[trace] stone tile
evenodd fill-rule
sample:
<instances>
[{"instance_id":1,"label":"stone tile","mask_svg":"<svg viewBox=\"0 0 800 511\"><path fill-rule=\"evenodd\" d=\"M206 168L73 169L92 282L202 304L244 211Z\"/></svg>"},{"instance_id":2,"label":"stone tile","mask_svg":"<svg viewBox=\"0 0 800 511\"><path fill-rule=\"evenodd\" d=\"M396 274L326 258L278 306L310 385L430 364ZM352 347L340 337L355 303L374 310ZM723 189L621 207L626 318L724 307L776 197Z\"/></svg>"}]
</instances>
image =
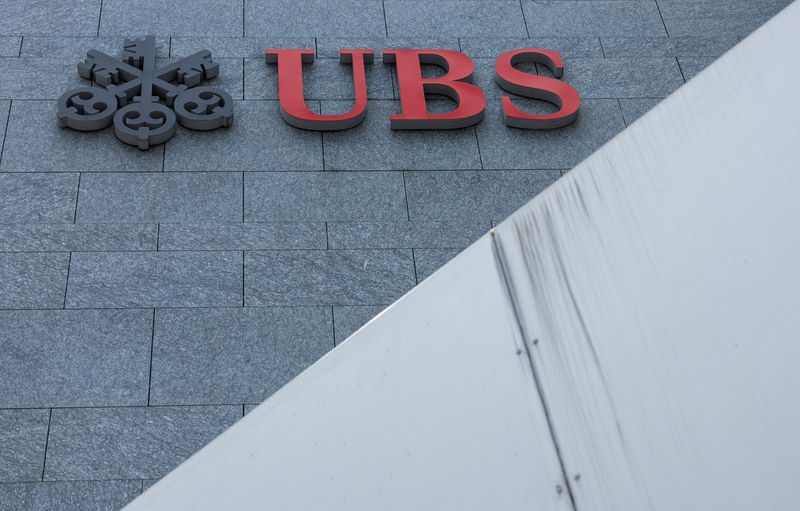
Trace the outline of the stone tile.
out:
<instances>
[{"instance_id":1,"label":"stone tile","mask_svg":"<svg viewBox=\"0 0 800 511\"><path fill-rule=\"evenodd\" d=\"M8 118L10 111L11 102L4 100L0 100L0 148L3 147L6 129ZM0 152L0 163L2 160L2 155Z\"/></svg>"},{"instance_id":2,"label":"stone tile","mask_svg":"<svg viewBox=\"0 0 800 511\"><path fill-rule=\"evenodd\" d=\"M247 307L243 308L158 310L156 314L151 393L151 404L218 404L260 402L275 392L327 352L334 346L331 311L324 307L310 308L295 307L277 308Z\"/></svg>"},{"instance_id":3,"label":"stone tile","mask_svg":"<svg viewBox=\"0 0 800 511\"><path fill-rule=\"evenodd\" d=\"M406 173L410 216L413 221L426 221L468 218L484 220L501 220L524 204L560 177L560 171L544 171L446 172L440 171L435 172L419 171Z\"/></svg>"},{"instance_id":4,"label":"stone tile","mask_svg":"<svg viewBox=\"0 0 800 511\"><path fill-rule=\"evenodd\" d=\"M331 249L348 249L413 248L461 248L469 245L489 230L489 223L465 218L457 221L443 222L413 222L409 221L393 222L332 222L328 224L329 245Z\"/></svg>"},{"instance_id":5,"label":"stone tile","mask_svg":"<svg viewBox=\"0 0 800 511\"><path fill-rule=\"evenodd\" d=\"M643 99L619 99L623 116L625 121L628 126L634 121L662 101L662 99L648 98Z\"/></svg>"},{"instance_id":6,"label":"stone tile","mask_svg":"<svg viewBox=\"0 0 800 511\"><path fill-rule=\"evenodd\" d=\"M78 37L26 36L22 45L20 57L58 58L64 59L72 65L72 74L77 75L76 64L86 57L88 51L94 49L116 57L121 55L125 39L137 35L133 34L122 37ZM168 37L156 37L156 57L169 57L170 41ZM147 34L139 33L140 37Z\"/></svg>"},{"instance_id":7,"label":"stone tile","mask_svg":"<svg viewBox=\"0 0 800 511\"><path fill-rule=\"evenodd\" d=\"M77 252L72 254L69 284L66 303L68 308L114 307L187 307L242 306L242 252L218 252Z\"/></svg>"},{"instance_id":8,"label":"stone tile","mask_svg":"<svg viewBox=\"0 0 800 511\"><path fill-rule=\"evenodd\" d=\"M455 130L391 130L389 115L400 112L400 103L393 101L371 101L368 107L368 114L363 123L354 129L340 132L327 132L323 134L326 170L395 170L418 169L480 169L480 157L474 130L470 128ZM348 102L322 101L322 112L329 114L349 110L352 105ZM444 101L430 101L433 106L444 104Z\"/></svg>"},{"instance_id":9,"label":"stone tile","mask_svg":"<svg viewBox=\"0 0 800 511\"><path fill-rule=\"evenodd\" d=\"M503 53L512 50L523 48L539 48L557 51L566 59L573 58L598 58L603 56L601 45L598 37L540 37L530 38L524 37L512 38L479 37L475 38L460 38L461 51L475 59L482 58L495 59Z\"/></svg>"},{"instance_id":10,"label":"stone tile","mask_svg":"<svg viewBox=\"0 0 800 511\"><path fill-rule=\"evenodd\" d=\"M191 6L178 2L167 0L140 0L134 3L124 0L104 0L100 28L100 35L112 35L136 33L143 33L167 36L201 36L211 34L222 36L242 36L243 17L243 0L205 0L192 2ZM187 9L192 10L188 14Z\"/></svg>"},{"instance_id":11,"label":"stone tile","mask_svg":"<svg viewBox=\"0 0 800 511\"><path fill-rule=\"evenodd\" d=\"M245 253L245 305L370 305L391 303L415 285L411 250L309 250L305 251L270 251Z\"/></svg>"},{"instance_id":12,"label":"stone tile","mask_svg":"<svg viewBox=\"0 0 800 511\"><path fill-rule=\"evenodd\" d=\"M681 70L686 81L688 81L716 60L716 57L679 57L678 61Z\"/></svg>"},{"instance_id":13,"label":"stone tile","mask_svg":"<svg viewBox=\"0 0 800 511\"><path fill-rule=\"evenodd\" d=\"M450 36L482 36L489 34L500 36L514 36L523 37L527 35L524 19L518 2L490 0L465 2L460 0L438 0L434 2L423 0L385 0L385 14L388 33L389 37Z\"/></svg>"},{"instance_id":14,"label":"stone tile","mask_svg":"<svg viewBox=\"0 0 800 511\"><path fill-rule=\"evenodd\" d=\"M647 0L578 0L542 1L523 0L522 4L529 32L531 37L550 36L618 36L624 37L641 36L663 36L667 35L655 2Z\"/></svg>"},{"instance_id":15,"label":"stone tile","mask_svg":"<svg viewBox=\"0 0 800 511\"><path fill-rule=\"evenodd\" d=\"M214 223L192 224L164 224L160 226L159 250L259 250L282 249L325 249L327 245L325 223L293 223Z\"/></svg>"},{"instance_id":16,"label":"stone tile","mask_svg":"<svg viewBox=\"0 0 800 511\"><path fill-rule=\"evenodd\" d=\"M252 404L248 405L244 405L243 410L245 415L249 413L258 406L260 406L257 404Z\"/></svg>"},{"instance_id":17,"label":"stone tile","mask_svg":"<svg viewBox=\"0 0 800 511\"><path fill-rule=\"evenodd\" d=\"M415 249L414 252L417 281L420 283L456 256L460 251L460 249Z\"/></svg>"},{"instance_id":18,"label":"stone tile","mask_svg":"<svg viewBox=\"0 0 800 511\"><path fill-rule=\"evenodd\" d=\"M613 58L660 57L691 56L720 56L737 43L737 38L733 36L721 36L717 37L617 37L601 38L605 57Z\"/></svg>"},{"instance_id":19,"label":"stone tile","mask_svg":"<svg viewBox=\"0 0 800 511\"><path fill-rule=\"evenodd\" d=\"M234 100L239 100L243 99L244 93L244 72L242 59L224 58L219 58L213 55L213 60L219 64L219 75L213 79L203 82L203 86L218 87L228 92ZM164 66L179 60L178 58L170 58L168 59L158 59L157 64L159 67ZM185 129L181 129L176 133L176 137L186 134L191 134L195 132ZM199 51L204 48L198 48ZM223 133L228 130L222 130Z\"/></svg>"},{"instance_id":20,"label":"stone tile","mask_svg":"<svg viewBox=\"0 0 800 511\"><path fill-rule=\"evenodd\" d=\"M670 37L690 36L746 35L761 25L789 4L792 0L659 0L658 4Z\"/></svg>"},{"instance_id":21,"label":"stone tile","mask_svg":"<svg viewBox=\"0 0 800 511\"><path fill-rule=\"evenodd\" d=\"M19 56L22 39L21 37L0 36L0 57L15 57Z\"/></svg>"},{"instance_id":22,"label":"stone tile","mask_svg":"<svg viewBox=\"0 0 800 511\"><path fill-rule=\"evenodd\" d=\"M650 97L666 97L684 83L681 74L674 57L660 58L613 58L591 59L572 59L565 63L563 79L578 90L582 98L627 98ZM538 65L539 74L546 76L553 76L546 67Z\"/></svg>"},{"instance_id":23,"label":"stone tile","mask_svg":"<svg viewBox=\"0 0 800 511\"><path fill-rule=\"evenodd\" d=\"M317 54L319 58L339 59L339 49L346 48L369 48L375 51L376 59L381 58L383 49L416 48L426 48L447 49L460 51L458 37L363 37L350 35L346 37L323 37L317 39Z\"/></svg>"},{"instance_id":24,"label":"stone tile","mask_svg":"<svg viewBox=\"0 0 800 511\"><path fill-rule=\"evenodd\" d=\"M172 37L171 57L184 57L204 49L209 50L214 58L259 58L264 60L264 50L271 48L284 49L315 48L315 42L313 37L206 37Z\"/></svg>"},{"instance_id":25,"label":"stone tile","mask_svg":"<svg viewBox=\"0 0 800 511\"><path fill-rule=\"evenodd\" d=\"M0 18L0 35L38 35L61 36L67 35L74 36L80 35L87 36L96 36L101 0L74 0L67 2L60 0L38 0L34 3L11 1L3 2L3 14Z\"/></svg>"},{"instance_id":26,"label":"stone tile","mask_svg":"<svg viewBox=\"0 0 800 511\"><path fill-rule=\"evenodd\" d=\"M63 307L70 253L59 252L57 253L0 253L0 309L55 308Z\"/></svg>"},{"instance_id":27,"label":"stone tile","mask_svg":"<svg viewBox=\"0 0 800 511\"><path fill-rule=\"evenodd\" d=\"M163 159L163 148L155 148L145 152L116 140L111 128L94 132L83 132L59 128L56 121L56 101L33 101L15 100L12 105L0 170L16 172L55 172L74 171L91 172L122 171L161 171ZM176 134L176 138L182 136L184 132Z\"/></svg>"},{"instance_id":28,"label":"stone tile","mask_svg":"<svg viewBox=\"0 0 800 511\"><path fill-rule=\"evenodd\" d=\"M335 341L337 345L342 342L373 318L379 314L386 307L382 306L338 306L333 308L335 337Z\"/></svg>"},{"instance_id":29,"label":"stone tile","mask_svg":"<svg viewBox=\"0 0 800 511\"><path fill-rule=\"evenodd\" d=\"M152 310L143 310L27 311L0 311L0 407L50 407L147 405L152 327Z\"/></svg>"},{"instance_id":30,"label":"stone tile","mask_svg":"<svg viewBox=\"0 0 800 511\"><path fill-rule=\"evenodd\" d=\"M157 225L113 224L69 224L0 224L0 252L53 251L125 251L156 250Z\"/></svg>"},{"instance_id":31,"label":"stone tile","mask_svg":"<svg viewBox=\"0 0 800 511\"><path fill-rule=\"evenodd\" d=\"M28 481L38 481L41 477L44 459L46 438L49 420L49 410L39 410L28 409L24 410L0 410L0 480L5 482ZM0 497L0 504L2 504L2 497Z\"/></svg>"},{"instance_id":32,"label":"stone tile","mask_svg":"<svg viewBox=\"0 0 800 511\"><path fill-rule=\"evenodd\" d=\"M304 66L303 87L306 100L324 99L328 100L347 99L354 99L353 75L352 66L348 64L342 64L332 59L318 59L312 64ZM278 88L278 74L276 65L268 65L263 57L259 59L245 59L245 99L279 99ZM378 61L373 64L365 66L367 85L367 95L369 99L394 99L391 68Z\"/></svg>"},{"instance_id":33,"label":"stone tile","mask_svg":"<svg viewBox=\"0 0 800 511\"><path fill-rule=\"evenodd\" d=\"M0 217L3 223L69 222L73 221L75 210L75 202L78 184L78 174L0 174Z\"/></svg>"},{"instance_id":34,"label":"stone tile","mask_svg":"<svg viewBox=\"0 0 800 511\"><path fill-rule=\"evenodd\" d=\"M166 145L165 170L219 171L303 170L322 170L322 143L320 133L297 129L284 122L281 118L277 101L237 101L234 106L235 122L231 128L206 132L196 132L185 130Z\"/></svg>"},{"instance_id":35,"label":"stone tile","mask_svg":"<svg viewBox=\"0 0 800 511\"><path fill-rule=\"evenodd\" d=\"M83 481L0 484L0 508L21 511L117 511L140 494L141 482L137 480L118 480L116 481Z\"/></svg>"},{"instance_id":36,"label":"stone tile","mask_svg":"<svg viewBox=\"0 0 800 511\"><path fill-rule=\"evenodd\" d=\"M241 417L241 406L215 406L193 407L171 407L54 409L52 415L45 473L45 480L157 478L164 475L221 433Z\"/></svg>"},{"instance_id":37,"label":"stone tile","mask_svg":"<svg viewBox=\"0 0 800 511\"><path fill-rule=\"evenodd\" d=\"M488 103L486 118L477 128L484 167L488 169L570 169L597 149L624 128L624 123L617 100L583 100L579 117L575 122L563 128L548 130L525 130L510 128L504 125L501 106L496 103ZM514 104L527 111L539 111L542 106L534 101L515 97Z\"/></svg>"},{"instance_id":38,"label":"stone tile","mask_svg":"<svg viewBox=\"0 0 800 511\"><path fill-rule=\"evenodd\" d=\"M82 176L77 215L78 223L89 222L145 223L152 222L239 222L242 217L242 174L220 173L197 173L86 174Z\"/></svg>"},{"instance_id":39,"label":"stone tile","mask_svg":"<svg viewBox=\"0 0 800 511\"><path fill-rule=\"evenodd\" d=\"M382 37L386 35L381 0L338 0L334 2L326 0L305 0L301 2L294 0L247 0L245 7L245 36L291 37L304 36L322 37L327 36L350 36L354 34Z\"/></svg>"},{"instance_id":40,"label":"stone tile","mask_svg":"<svg viewBox=\"0 0 800 511\"><path fill-rule=\"evenodd\" d=\"M407 218L404 184L402 174L398 172L353 173L349 172L317 172L313 173L245 173L245 219L249 222L297 222L375 220L402 220Z\"/></svg>"}]
</instances>

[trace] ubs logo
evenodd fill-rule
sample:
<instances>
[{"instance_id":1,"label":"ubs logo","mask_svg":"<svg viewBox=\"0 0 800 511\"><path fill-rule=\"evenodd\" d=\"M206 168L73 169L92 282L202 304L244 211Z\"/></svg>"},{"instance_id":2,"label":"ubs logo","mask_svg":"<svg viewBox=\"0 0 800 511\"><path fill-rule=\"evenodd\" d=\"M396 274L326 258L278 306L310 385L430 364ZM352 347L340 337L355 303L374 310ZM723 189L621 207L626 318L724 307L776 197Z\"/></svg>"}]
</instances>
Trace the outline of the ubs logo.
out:
<instances>
[{"instance_id":1,"label":"ubs logo","mask_svg":"<svg viewBox=\"0 0 800 511\"><path fill-rule=\"evenodd\" d=\"M122 60L95 50L88 51L86 60L78 64L79 75L104 88L96 86L79 87L63 94L58 101L57 114L59 126L82 131L93 131L106 128L113 123L115 135L122 141L145 150L170 139L176 133L176 122L189 129L208 130L231 126L233 122L233 100L227 92L219 88L197 85L218 75L219 65L213 62L209 51L201 51L160 68L156 68L154 35L141 39L125 40Z\"/></svg>"},{"instance_id":2,"label":"ubs logo","mask_svg":"<svg viewBox=\"0 0 800 511\"><path fill-rule=\"evenodd\" d=\"M220 67L212 61L210 52L204 50L160 68L155 67L155 37L149 36L144 39L126 41L122 60L94 50L90 51L86 60L78 65L79 74L100 86L80 87L62 95L58 103L59 126L84 131L99 130L113 124L116 137L143 150L166 141L175 134L176 123L193 130L209 130L231 126L233 121L233 99L222 89L197 85L218 75ZM390 117L390 129L457 129L474 125L483 119L487 98L478 86L472 83L474 64L466 54L457 51L436 49L386 49L382 51L384 64L396 66L401 112ZM523 48L502 53L495 61L495 81L503 90L516 95L549 102L558 108L554 113L542 114L527 112L514 105L510 96L502 96L501 101L505 125L520 129L551 129L566 126L577 119L581 101L578 92L562 80L564 65L559 52L543 49ZM340 63L351 66L355 97L351 111L327 116L316 112L307 107L303 89L303 66L313 63L314 51L309 49L265 50L267 65L277 65L279 101L282 118L289 124L300 129L327 131L350 129L361 123L367 114L366 66L374 63L374 51L370 49L340 49ZM457 105L447 113L429 113L426 95L438 94L450 97ZM550 68L553 78L525 72L515 67L522 63L536 63ZM444 75L431 78L423 77L422 65L437 65L446 71Z\"/></svg>"}]
</instances>

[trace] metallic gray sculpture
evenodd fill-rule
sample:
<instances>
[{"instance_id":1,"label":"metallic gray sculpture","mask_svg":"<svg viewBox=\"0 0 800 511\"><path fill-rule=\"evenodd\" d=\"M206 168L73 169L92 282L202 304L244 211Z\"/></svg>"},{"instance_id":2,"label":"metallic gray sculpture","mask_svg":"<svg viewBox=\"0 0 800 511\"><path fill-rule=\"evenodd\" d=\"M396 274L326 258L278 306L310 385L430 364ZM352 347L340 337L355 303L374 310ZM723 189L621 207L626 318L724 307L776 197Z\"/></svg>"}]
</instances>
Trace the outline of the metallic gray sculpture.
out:
<instances>
[{"instance_id":1,"label":"metallic gray sculpture","mask_svg":"<svg viewBox=\"0 0 800 511\"><path fill-rule=\"evenodd\" d=\"M205 131L233 125L233 102L231 96L219 87L194 87L218 75L219 65L212 61L210 51L203 50L158 69L155 65L155 36L148 36L143 39L125 40L123 59L118 59L96 50L90 50L85 61L78 64L78 71L81 76L104 88L89 86L72 89L58 98L58 125L81 131L102 130L113 123L116 136L122 141L146 151L150 146L166 142L176 132L176 121L186 128Z\"/></svg>"}]
</instances>

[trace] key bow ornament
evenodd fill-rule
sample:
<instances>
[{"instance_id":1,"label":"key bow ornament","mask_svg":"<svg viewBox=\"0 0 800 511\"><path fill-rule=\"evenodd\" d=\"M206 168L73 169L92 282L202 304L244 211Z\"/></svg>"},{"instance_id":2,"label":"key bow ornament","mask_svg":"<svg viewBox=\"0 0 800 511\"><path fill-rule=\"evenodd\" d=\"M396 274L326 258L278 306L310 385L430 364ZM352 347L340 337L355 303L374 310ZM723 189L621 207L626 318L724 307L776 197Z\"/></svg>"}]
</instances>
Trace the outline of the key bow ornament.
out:
<instances>
[{"instance_id":1,"label":"key bow ornament","mask_svg":"<svg viewBox=\"0 0 800 511\"><path fill-rule=\"evenodd\" d=\"M102 130L113 123L115 135L125 143L146 150L152 146L166 142L175 134L177 122L188 129L206 131L231 126L233 122L233 100L224 89L198 85L217 76L219 72L219 65L212 61L210 51L203 50L157 69L155 58L155 36L148 36L143 39L125 40L123 57L118 59L96 50L90 50L85 60L77 65L81 77L92 81L95 85L76 88L65 93L58 99L57 114L59 127L82 131Z\"/></svg>"}]
</instances>

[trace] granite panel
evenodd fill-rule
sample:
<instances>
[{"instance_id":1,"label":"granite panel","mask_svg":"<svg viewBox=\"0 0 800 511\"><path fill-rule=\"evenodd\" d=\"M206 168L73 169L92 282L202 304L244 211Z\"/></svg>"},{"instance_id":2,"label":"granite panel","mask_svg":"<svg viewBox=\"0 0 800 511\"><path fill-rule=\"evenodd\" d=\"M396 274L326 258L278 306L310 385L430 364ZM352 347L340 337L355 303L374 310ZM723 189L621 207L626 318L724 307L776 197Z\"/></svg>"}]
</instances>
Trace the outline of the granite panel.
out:
<instances>
[{"instance_id":1,"label":"granite panel","mask_svg":"<svg viewBox=\"0 0 800 511\"><path fill-rule=\"evenodd\" d=\"M72 222L75 214L75 205L78 183L78 174L0 174L0 217L3 223Z\"/></svg>"},{"instance_id":2,"label":"granite panel","mask_svg":"<svg viewBox=\"0 0 800 511\"><path fill-rule=\"evenodd\" d=\"M44 480L140 479L161 477L198 450L240 418L242 407L234 406L90 408L53 409Z\"/></svg>"},{"instance_id":3,"label":"granite panel","mask_svg":"<svg viewBox=\"0 0 800 511\"><path fill-rule=\"evenodd\" d=\"M233 251L201 252L181 252L77 252L72 254L69 285L66 301L67 308L118 307L185 307L242 306L242 253Z\"/></svg>"},{"instance_id":4,"label":"granite panel","mask_svg":"<svg viewBox=\"0 0 800 511\"><path fill-rule=\"evenodd\" d=\"M245 257L245 301L247 306L262 305L369 305L391 303L413 287L415 283L411 250L327 250L246 252Z\"/></svg>"},{"instance_id":5,"label":"granite panel","mask_svg":"<svg viewBox=\"0 0 800 511\"><path fill-rule=\"evenodd\" d=\"M450 219L470 218L484 220L501 220L527 202L561 176L559 171L549 170L540 171L518 171L474 172L460 171L418 171L406 173L410 216L412 221L440 221Z\"/></svg>"},{"instance_id":6,"label":"granite panel","mask_svg":"<svg viewBox=\"0 0 800 511\"><path fill-rule=\"evenodd\" d=\"M182 309L160 310L156 312L152 378L151 404L215 404L260 402L279 389L334 346L331 311L327 308L286 307L276 308L247 307L216 309Z\"/></svg>"},{"instance_id":7,"label":"granite panel","mask_svg":"<svg viewBox=\"0 0 800 511\"><path fill-rule=\"evenodd\" d=\"M0 309L57 308L63 307L65 289L67 282L68 269L70 254L65 252L56 252L52 253L0 253Z\"/></svg>"},{"instance_id":8,"label":"granite panel","mask_svg":"<svg viewBox=\"0 0 800 511\"><path fill-rule=\"evenodd\" d=\"M61 310L45 311L28 310L24 311L0 311L0 407L49 407L147 405L153 311L148 310L89 310L81 311Z\"/></svg>"},{"instance_id":9,"label":"granite panel","mask_svg":"<svg viewBox=\"0 0 800 511\"><path fill-rule=\"evenodd\" d=\"M45 409L25 409L23 410L0 410L0 481L8 482L27 481L38 481L41 477L44 460L45 448L50 412Z\"/></svg>"},{"instance_id":10,"label":"granite panel","mask_svg":"<svg viewBox=\"0 0 800 511\"><path fill-rule=\"evenodd\" d=\"M367 220L400 220L408 218L402 172L315 172L311 173L245 173L245 221L300 222Z\"/></svg>"},{"instance_id":11,"label":"granite panel","mask_svg":"<svg viewBox=\"0 0 800 511\"><path fill-rule=\"evenodd\" d=\"M78 202L77 223L113 222L124 223L169 222L236 222L242 219L242 175L233 173L180 173L90 174L82 176Z\"/></svg>"}]
</instances>

